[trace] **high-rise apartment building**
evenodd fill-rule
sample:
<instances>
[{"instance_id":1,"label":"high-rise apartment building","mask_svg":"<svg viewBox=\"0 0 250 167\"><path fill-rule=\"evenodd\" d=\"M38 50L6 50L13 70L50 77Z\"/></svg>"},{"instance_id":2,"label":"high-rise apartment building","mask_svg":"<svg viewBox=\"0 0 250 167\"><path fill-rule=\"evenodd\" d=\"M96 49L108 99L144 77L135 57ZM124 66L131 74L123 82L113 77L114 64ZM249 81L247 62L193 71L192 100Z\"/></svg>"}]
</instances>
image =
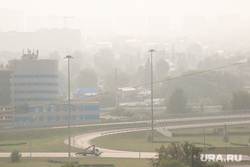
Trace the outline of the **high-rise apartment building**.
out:
<instances>
[{"instance_id":1,"label":"high-rise apartment building","mask_svg":"<svg viewBox=\"0 0 250 167\"><path fill-rule=\"evenodd\" d=\"M13 73L12 83L13 87L12 91L14 103L14 107L15 111L20 112L24 112L31 108L30 107L43 104L47 104L55 102L58 102L59 95L58 82L58 61L50 59L38 59L38 50L36 54L29 49L27 54L23 54L22 58L18 60L9 60L9 66Z\"/></svg>"}]
</instances>

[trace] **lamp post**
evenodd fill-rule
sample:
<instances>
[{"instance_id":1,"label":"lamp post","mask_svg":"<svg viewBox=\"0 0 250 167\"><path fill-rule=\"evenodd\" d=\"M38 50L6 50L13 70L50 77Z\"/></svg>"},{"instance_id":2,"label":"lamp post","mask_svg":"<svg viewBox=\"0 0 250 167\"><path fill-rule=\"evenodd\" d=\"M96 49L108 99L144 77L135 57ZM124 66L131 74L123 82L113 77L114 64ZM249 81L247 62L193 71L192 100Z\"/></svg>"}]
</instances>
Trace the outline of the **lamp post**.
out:
<instances>
[{"instance_id":1,"label":"lamp post","mask_svg":"<svg viewBox=\"0 0 250 167\"><path fill-rule=\"evenodd\" d=\"M155 52L155 50L153 49L151 49L147 52L151 52L151 117L152 115L151 122L151 134L152 132L151 136L151 140L153 143L154 138L153 129L154 125L153 127L153 60L152 55L153 57L153 52Z\"/></svg>"},{"instance_id":2,"label":"lamp post","mask_svg":"<svg viewBox=\"0 0 250 167\"><path fill-rule=\"evenodd\" d=\"M32 157L32 138L31 129L30 132L30 157ZM30 121L35 121L36 117L36 115L34 115L31 119L30 117Z\"/></svg>"},{"instance_id":3,"label":"lamp post","mask_svg":"<svg viewBox=\"0 0 250 167\"><path fill-rule=\"evenodd\" d=\"M139 152L139 158L141 158L141 150L140 137L139 132L140 134L140 126L139 125L143 117L144 116L141 116L138 122L137 127L138 125L138 131L139 129L138 134L138 138Z\"/></svg>"},{"instance_id":4,"label":"lamp post","mask_svg":"<svg viewBox=\"0 0 250 167\"><path fill-rule=\"evenodd\" d=\"M71 121L70 108L70 59L74 58L70 55L68 55L64 58L67 59L68 59L68 136L69 134L68 139L68 161L71 162L71 129L70 131L71 124L70 119Z\"/></svg>"}]
</instances>

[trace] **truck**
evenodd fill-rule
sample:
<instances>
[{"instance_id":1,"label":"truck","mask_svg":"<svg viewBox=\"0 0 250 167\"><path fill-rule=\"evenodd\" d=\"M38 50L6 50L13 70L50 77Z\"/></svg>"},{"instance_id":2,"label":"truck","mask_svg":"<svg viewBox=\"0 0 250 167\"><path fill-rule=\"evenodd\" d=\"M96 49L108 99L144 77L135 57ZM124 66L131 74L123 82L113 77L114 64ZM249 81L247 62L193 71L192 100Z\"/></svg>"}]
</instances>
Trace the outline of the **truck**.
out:
<instances>
[{"instance_id":1,"label":"truck","mask_svg":"<svg viewBox=\"0 0 250 167\"><path fill-rule=\"evenodd\" d=\"M76 152L75 155L80 155L85 156L89 155L100 156L102 154L102 150L101 152L100 148L96 148L95 145L92 145L83 150L83 152ZM93 149L89 151L88 149L90 149L91 148Z\"/></svg>"}]
</instances>

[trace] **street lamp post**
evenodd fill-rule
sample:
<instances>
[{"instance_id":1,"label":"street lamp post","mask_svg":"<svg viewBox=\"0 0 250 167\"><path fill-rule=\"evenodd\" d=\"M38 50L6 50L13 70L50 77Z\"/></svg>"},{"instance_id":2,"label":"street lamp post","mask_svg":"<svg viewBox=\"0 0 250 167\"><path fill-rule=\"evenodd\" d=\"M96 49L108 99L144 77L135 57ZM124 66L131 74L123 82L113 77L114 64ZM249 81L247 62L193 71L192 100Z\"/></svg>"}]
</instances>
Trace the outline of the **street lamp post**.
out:
<instances>
[{"instance_id":1,"label":"street lamp post","mask_svg":"<svg viewBox=\"0 0 250 167\"><path fill-rule=\"evenodd\" d=\"M71 126L71 122L69 121L71 121L70 106L70 59L74 58L70 55L68 55L64 58L67 59L68 59L68 136L69 134L68 139L68 161L71 162L71 132L70 128Z\"/></svg>"},{"instance_id":2,"label":"street lamp post","mask_svg":"<svg viewBox=\"0 0 250 167\"><path fill-rule=\"evenodd\" d=\"M152 115L151 122L151 134L152 132L151 137L151 139L152 143L154 139L153 128L154 128L153 123L153 57L152 59L153 55L153 51L154 52L156 51L153 49L151 49L147 52L151 52L151 117Z\"/></svg>"},{"instance_id":3,"label":"street lamp post","mask_svg":"<svg viewBox=\"0 0 250 167\"><path fill-rule=\"evenodd\" d=\"M140 139L140 135L139 134L141 130L140 129L139 123L140 124L143 117L144 116L141 116L138 122L137 127L138 125L138 131L139 129L138 134L138 138L139 152L139 158L141 158L141 148Z\"/></svg>"}]
</instances>

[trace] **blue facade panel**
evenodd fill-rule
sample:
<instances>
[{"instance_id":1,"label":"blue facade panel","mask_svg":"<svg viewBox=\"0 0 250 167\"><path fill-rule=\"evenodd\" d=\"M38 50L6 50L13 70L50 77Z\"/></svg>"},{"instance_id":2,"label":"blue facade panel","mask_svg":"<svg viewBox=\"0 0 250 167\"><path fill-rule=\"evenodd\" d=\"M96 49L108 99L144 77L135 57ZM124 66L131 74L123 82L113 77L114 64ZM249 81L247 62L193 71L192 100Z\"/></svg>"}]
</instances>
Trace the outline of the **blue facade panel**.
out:
<instances>
[{"instance_id":1,"label":"blue facade panel","mask_svg":"<svg viewBox=\"0 0 250 167\"><path fill-rule=\"evenodd\" d=\"M68 111L68 107L66 106L65 105L63 109L65 110L63 111Z\"/></svg>"},{"instance_id":2,"label":"blue facade panel","mask_svg":"<svg viewBox=\"0 0 250 167\"><path fill-rule=\"evenodd\" d=\"M41 86L47 86L48 84L49 83L45 83L43 82L38 84Z\"/></svg>"},{"instance_id":3,"label":"blue facade panel","mask_svg":"<svg viewBox=\"0 0 250 167\"><path fill-rule=\"evenodd\" d=\"M42 112L43 112L43 107L39 107L39 111Z\"/></svg>"},{"instance_id":4,"label":"blue facade panel","mask_svg":"<svg viewBox=\"0 0 250 167\"><path fill-rule=\"evenodd\" d=\"M35 120L35 118L33 117L29 117L29 121L32 122L36 121Z\"/></svg>"},{"instance_id":5,"label":"blue facade panel","mask_svg":"<svg viewBox=\"0 0 250 167\"><path fill-rule=\"evenodd\" d=\"M39 98L40 101L48 101L48 99L46 98Z\"/></svg>"},{"instance_id":6,"label":"blue facade panel","mask_svg":"<svg viewBox=\"0 0 250 167\"><path fill-rule=\"evenodd\" d=\"M48 91L46 90L40 90L39 93L48 93Z\"/></svg>"},{"instance_id":7,"label":"blue facade panel","mask_svg":"<svg viewBox=\"0 0 250 167\"><path fill-rule=\"evenodd\" d=\"M21 108L21 106L15 106L16 111L17 110L20 110Z\"/></svg>"},{"instance_id":8,"label":"blue facade panel","mask_svg":"<svg viewBox=\"0 0 250 167\"><path fill-rule=\"evenodd\" d=\"M48 121L51 121L52 120L52 116L48 116Z\"/></svg>"},{"instance_id":9,"label":"blue facade panel","mask_svg":"<svg viewBox=\"0 0 250 167\"><path fill-rule=\"evenodd\" d=\"M95 120L99 119L99 115L86 115L86 120Z\"/></svg>"},{"instance_id":10,"label":"blue facade panel","mask_svg":"<svg viewBox=\"0 0 250 167\"><path fill-rule=\"evenodd\" d=\"M26 116L25 118L24 116L22 119L23 122L26 122L27 120Z\"/></svg>"},{"instance_id":11,"label":"blue facade panel","mask_svg":"<svg viewBox=\"0 0 250 167\"><path fill-rule=\"evenodd\" d=\"M99 111L99 106L97 105L93 106L85 106L85 110L88 111Z\"/></svg>"},{"instance_id":12,"label":"blue facade panel","mask_svg":"<svg viewBox=\"0 0 250 167\"><path fill-rule=\"evenodd\" d=\"M72 117L72 120L76 120L76 116L74 114Z\"/></svg>"},{"instance_id":13,"label":"blue facade panel","mask_svg":"<svg viewBox=\"0 0 250 167\"><path fill-rule=\"evenodd\" d=\"M39 119L40 121L44 121L44 117L42 116L40 116Z\"/></svg>"},{"instance_id":14,"label":"blue facade panel","mask_svg":"<svg viewBox=\"0 0 250 167\"><path fill-rule=\"evenodd\" d=\"M60 120L60 116L56 116L56 121L59 121Z\"/></svg>"},{"instance_id":15,"label":"blue facade panel","mask_svg":"<svg viewBox=\"0 0 250 167\"><path fill-rule=\"evenodd\" d=\"M49 76L45 74L41 74L40 73L39 78L47 78Z\"/></svg>"},{"instance_id":16,"label":"blue facade panel","mask_svg":"<svg viewBox=\"0 0 250 167\"><path fill-rule=\"evenodd\" d=\"M80 120L84 120L84 116L82 114L80 117Z\"/></svg>"},{"instance_id":17,"label":"blue facade panel","mask_svg":"<svg viewBox=\"0 0 250 167\"><path fill-rule=\"evenodd\" d=\"M65 121L68 120L68 116L64 116L64 119Z\"/></svg>"},{"instance_id":18,"label":"blue facade panel","mask_svg":"<svg viewBox=\"0 0 250 167\"><path fill-rule=\"evenodd\" d=\"M51 112L51 107L48 107L48 112Z\"/></svg>"},{"instance_id":19,"label":"blue facade panel","mask_svg":"<svg viewBox=\"0 0 250 167\"><path fill-rule=\"evenodd\" d=\"M80 106L80 111L83 111L83 106Z\"/></svg>"},{"instance_id":20,"label":"blue facade panel","mask_svg":"<svg viewBox=\"0 0 250 167\"><path fill-rule=\"evenodd\" d=\"M60 111L60 107L58 106L56 106L56 112L59 112Z\"/></svg>"},{"instance_id":21,"label":"blue facade panel","mask_svg":"<svg viewBox=\"0 0 250 167\"><path fill-rule=\"evenodd\" d=\"M14 117L14 122L20 122L20 118L18 117Z\"/></svg>"},{"instance_id":22,"label":"blue facade panel","mask_svg":"<svg viewBox=\"0 0 250 167\"><path fill-rule=\"evenodd\" d=\"M29 108L29 112L35 112L35 108L31 107L33 108Z\"/></svg>"},{"instance_id":23,"label":"blue facade panel","mask_svg":"<svg viewBox=\"0 0 250 167\"><path fill-rule=\"evenodd\" d=\"M72 111L76 111L76 109L77 107L73 105L72 107Z\"/></svg>"}]
</instances>

